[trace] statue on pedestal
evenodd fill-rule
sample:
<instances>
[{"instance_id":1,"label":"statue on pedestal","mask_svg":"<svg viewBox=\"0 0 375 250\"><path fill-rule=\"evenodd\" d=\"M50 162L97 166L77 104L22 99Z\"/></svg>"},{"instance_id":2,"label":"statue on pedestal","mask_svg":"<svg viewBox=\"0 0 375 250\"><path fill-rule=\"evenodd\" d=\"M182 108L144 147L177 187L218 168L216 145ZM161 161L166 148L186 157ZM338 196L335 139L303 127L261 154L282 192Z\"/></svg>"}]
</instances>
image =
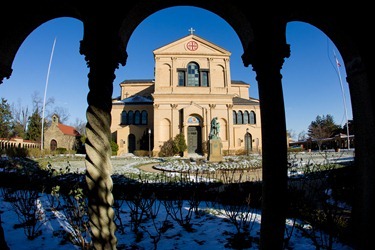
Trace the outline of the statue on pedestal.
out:
<instances>
[{"instance_id":1,"label":"statue on pedestal","mask_svg":"<svg viewBox=\"0 0 375 250\"><path fill-rule=\"evenodd\" d=\"M220 125L218 121L218 118L216 117L214 117L211 122L211 128L209 136L209 139L219 139Z\"/></svg>"},{"instance_id":2,"label":"statue on pedestal","mask_svg":"<svg viewBox=\"0 0 375 250\"><path fill-rule=\"evenodd\" d=\"M211 129L209 135L209 151L208 160L210 161L219 162L223 160L222 151L221 153L222 145L221 138L219 137L220 129L220 125L217 117L214 117L211 122Z\"/></svg>"}]
</instances>

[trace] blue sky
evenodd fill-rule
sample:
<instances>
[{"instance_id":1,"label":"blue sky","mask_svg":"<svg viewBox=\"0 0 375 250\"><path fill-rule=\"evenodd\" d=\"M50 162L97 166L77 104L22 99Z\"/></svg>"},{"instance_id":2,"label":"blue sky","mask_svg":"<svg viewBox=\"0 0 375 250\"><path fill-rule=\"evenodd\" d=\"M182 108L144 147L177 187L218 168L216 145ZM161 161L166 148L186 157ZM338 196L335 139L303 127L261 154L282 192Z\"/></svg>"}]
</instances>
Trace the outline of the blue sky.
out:
<instances>
[{"instance_id":1,"label":"blue sky","mask_svg":"<svg viewBox=\"0 0 375 250\"><path fill-rule=\"evenodd\" d=\"M86 121L86 116L88 85L87 75L89 71L83 56L79 54L79 46L83 36L83 26L80 21L70 18L59 18L46 23L34 31L25 41L17 53L13 66L13 73L10 79L5 79L0 86L1 97L7 99L8 103L12 104L32 107L32 94L37 93L43 100L48 70L54 39L56 39L53 56L48 79L47 98L51 97L55 99L54 107L63 107L70 116L68 123L73 125L77 119L82 121ZM345 111L339 75L344 89L348 118L352 120L352 112L345 70L342 65L338 74L334 56L335 52L339 61L343 65L340 53L326 35L318 29L306 23L292 22L287 26L287 41L291 46L291 57L286 59L282 70L287 129L296 135L303 131L307 132L308 125L319 115L332 115L336 124L344 125L346 121ZM139 25L134 32L127 46L128 58L125 67L120 66L116 73L113 97L120 95L119 83L127 79L153 79L154 61L152 51L158 48L188 35L191 27L195 29L195 34L231 52L231 80L241 80L250 84L250 97L259 98L258 87L252 67L244 67L241 58L243 51L239 38L229 24L215 14L195 7L173 7L158 12L150 16Z\"/></svg>"}]
</instances>

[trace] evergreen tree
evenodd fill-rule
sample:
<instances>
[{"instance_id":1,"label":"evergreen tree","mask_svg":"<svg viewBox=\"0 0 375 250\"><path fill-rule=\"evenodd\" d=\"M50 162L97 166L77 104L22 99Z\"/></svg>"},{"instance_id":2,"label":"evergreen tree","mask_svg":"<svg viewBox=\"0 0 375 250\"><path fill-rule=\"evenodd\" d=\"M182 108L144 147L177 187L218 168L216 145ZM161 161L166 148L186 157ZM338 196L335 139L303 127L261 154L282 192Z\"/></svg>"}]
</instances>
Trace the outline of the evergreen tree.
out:
<instances>
[{"instance_id":1,"label":"evergreen tree","mask_svg":"<svg viewBox=\"0 0 375 250\"><path fill-rule=\"evenodd\" d=\"M119 148L117 143L115 141L111 140L111 146L112 156L116 156Z\"/></svg>"},{"instance_id":2,"label":"evergreen tree","mask_svg":"<svg viewBox=\"0 0 375 250\"><path fill-rule=\"evenodd\" d=\"M10 138L12 135L12 115L10 110L10 106L5 98L3 98L1 99L0 110L0 138Z\"/></svg>"},{"instance_id":3,"label":"evergreen tree","mask_svg":"<svg viewBox=\"0 0 375 250\"><path fill-rule=\"evenodd\" d=\"M36 108L31 116L29 117L27 130L26 137L29 140L36 141L40 141L41 139L42 122L42 118L39 113L39 109L37 108Z\"/></svg>"},{"instance_id":4,"label":"evergreen tree","mask_svg":"<svg viewBox=\"0 0 375 250\"><path fill-rule=\"evenodd\" d=\"M14 121L13 128L13 130L14 136L23 138L24 140L26 137L26 133L23 125L18 122Z\"/></svg>"},{"instance_id":5,"label":"evergreen tree","mask_svg":"<svg viewBox=\"0 0 375 250\"><path fill-rule=\"evenodd\" d=\"M332 115L327 114L325 117L325 115L321 116L319 115L317 116L315 121L312 121L308 128L308 134L312 139L316 140L320 151L323 140L326 138L329 138L333 136L341 131L341 126L334 123L334 120Z\"/></svg>"},{"instance_id":6,"label":"evergreen tree","mask_svg":"<svg viewBox=\"0 0 375 250\"><path fill-rule=\"evenodd\" d=\"M185 137L183 133L182 133L175 135L174 144L175 144L177 148L179 153L182 154L183 154L183 152L187 149L187 145L185 139Z\"/></svg>"}]
</instances>

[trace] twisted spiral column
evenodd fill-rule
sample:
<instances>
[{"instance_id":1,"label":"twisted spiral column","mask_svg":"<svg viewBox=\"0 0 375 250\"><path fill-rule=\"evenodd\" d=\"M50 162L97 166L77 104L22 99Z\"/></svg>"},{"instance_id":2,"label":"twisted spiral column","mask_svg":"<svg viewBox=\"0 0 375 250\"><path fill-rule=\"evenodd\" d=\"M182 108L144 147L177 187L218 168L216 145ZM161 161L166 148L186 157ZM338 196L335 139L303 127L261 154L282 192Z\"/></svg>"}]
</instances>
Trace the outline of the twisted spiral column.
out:
<instances>
[{"instance_id":1,"label":"twisted spiral column","mask_svg":"<svg viewBox=\"0 0 375 250\"><path fill-rule=\"evenodd\" d=\"M86 112L87 120L86 131L87 137L85 146L86 148L86 180L88 187L88 197L89 201L88 206L93 245L95 249L115 249L117 242L115 234L116 228L114 221L114 212L112 206L114 201L112 193L113 184L111 176L112 171L111 158L111 147L110 143L111 135L110 130L111 120L111 116L110 112L112 103L111 99L113 87L111 79L111 84L99 84L101 77L94 76L90 73L89 81L90 91L88 95L88 107Z\"/></svg>"},{"instance_id":2,"label":"twisted spiral column","mask_svg":"<svg viewBox=\"0 0 375 250\"><path fill-rule=\"evenodd\" d=\"M98 26L88 26L85 39L81 41L80 53L84 55L90 70L88 75L89 81L88 107L86 112L87 120L86 131L87 137L85 145L86 151L86 156L85 160L86 168L86 180L88 188L88 209L90 224L92 243L94 249L116 249L117 239L115 235L116 227L114 220L114 211L112 207L114 202L114 198L112 193L113 185L112 179L111 150L111 130L110 132L113 86L113 82L115 78L114 72L118 67L119 63L125 64L127 55L118 36L118 31L115 26L109 24ZM105 36L105 40L101 39Z\"/></svg>"},{"instance_id":3,"label":"twisted spiral column","mask_svg":"<svg viewBox=\"0 0 375 250\"><path fill-rule=\"evenodd\" d=\"M95 249L116 249L117 240L115 234L116 227L114 221L114 212L112 207L114 200L112 193L113 183L111 178L112 168L110 160L110 152L111 152L109 139L111 134L108 133L110 126L110 115L94 105L89 105L87 112L87 122L86 131L87 135L86 148L86 179L89 191L89 197L88 207L90 219L90 225L93 245Z\"/></svg>"}]
</instances>

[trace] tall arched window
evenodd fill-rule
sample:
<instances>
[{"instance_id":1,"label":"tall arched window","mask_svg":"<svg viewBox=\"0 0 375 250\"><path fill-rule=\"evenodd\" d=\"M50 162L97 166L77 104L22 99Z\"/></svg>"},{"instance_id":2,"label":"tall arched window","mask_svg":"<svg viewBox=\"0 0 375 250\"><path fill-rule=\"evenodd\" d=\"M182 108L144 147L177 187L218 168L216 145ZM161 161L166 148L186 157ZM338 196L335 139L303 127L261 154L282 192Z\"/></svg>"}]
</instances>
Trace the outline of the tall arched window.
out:
<instances>
[{"instance_id":1,"label":"tall arched window","mask_svg":"<svg viewBox=\"0 0 375 250\"><path fill-rule=\"evenodd\" d=\"M242 111L238 111L237 116L237 124L243 124L243 115Z\"/></svg>"},{"instance_id":2,"label":"tall arched window","mask_svg":"<svg viewBox=\"0 0 375 250\"><path fill-rule=\"evenodd\" d=\"M245 111L243 115L243 124L248 124L249 122L249 112L247 111Z\"/></svg>"},{"instance_id":3,"label":"tall arched window","mask_svg":"<svg viewBox=\"0 0 375 250\"><path fill-rule=\"evenodd\" d=\"M148 115L147 111L143 110L141 113L141 124L143 125L147 125L148 123Z\"/></svg>"},{"instance_id":4,"label":"tall arched window","mask_svg":"<svg viewBox=\"0 0 375 250\"><path fill-rule=\"evenodd\" d=\"M139 110L136 110L134 116L134 123L135 125L139 125L141 121L141 115Z\"/></svg>"},{"instance_id":5,"label":"tall arched window","mask_svg":"<svg viewBox=\"0 0 375 250\"><path fill-rule=\"evenodd\" d=\"M128 123L129 125L134 124L134 113L131 109L128 113Z\"/></svg>"},{"instance_id":6,"label":"tall arched window","mask_svg":"<svg viewBox=\"0 0 375 250\"><path fill-rule=\"evenodd\" d=\"M199 67L195 62L194 64L193 62L188 64L187 82L187 86L199 86L200 79L199 78Z\"/></svg>"},{"instance_id":7,"label":"tall arched window","mask_svg":"<svg viewBox=\"0 0 375 250\"><path fill-rule=\"evenodd\" d=\"M254 111L252 111L250 112L249 123L252 124L256 124L256 116Z\"/></svg>"},{"instance_id":8,"label":"tall arched window","mask_svg":"<svg viewBox=\"0 0 375 250\"><path fill-rule=\"evenodd\" d=\"M237 124L237 115L236 111L233 111L233 124Z\"/></svg>"},{"instance_id":9,"label":"tall arched window","mask_svg":"<svg viewBox=\"0 0 375 250\"><path fill-rule=\"evenodd\" d=\"M126 111L122 111L121 116L121 125L126 125L127 123L127 112Z\"/></svg>"}]
</instances>

